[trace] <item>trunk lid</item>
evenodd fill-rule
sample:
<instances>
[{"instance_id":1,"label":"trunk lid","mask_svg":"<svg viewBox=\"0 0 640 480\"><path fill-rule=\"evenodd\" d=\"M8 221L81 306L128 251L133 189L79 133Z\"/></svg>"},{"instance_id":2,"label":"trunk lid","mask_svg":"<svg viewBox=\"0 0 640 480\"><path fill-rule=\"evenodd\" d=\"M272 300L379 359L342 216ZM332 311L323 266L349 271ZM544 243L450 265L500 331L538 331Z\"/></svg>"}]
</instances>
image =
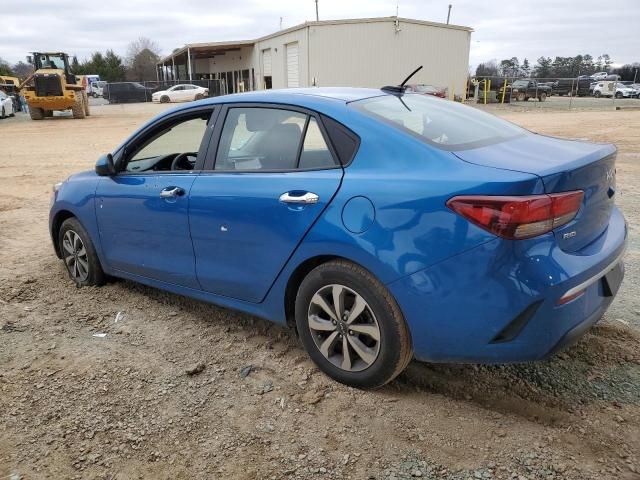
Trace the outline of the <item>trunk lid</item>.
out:
<instances>
[{"instance_id":1,"label":"trunk lid","mask_svg":"<svg viewBox=\"0 0 640 480\"><path fill-rule=\"evenodd\" d=\"M554 138L540 135L529 134L519 138L484 147L454 152L461 160L480 165L535 174L542 179L546 193L556 193L575 190L584 190L583 203L575 219L566 225L553 231L559 245L564 251L574 252L583 248L602 234L607 227L615 199L615 167L616 147L609 144L598 144Z\"/></svg>"}]
</instances>

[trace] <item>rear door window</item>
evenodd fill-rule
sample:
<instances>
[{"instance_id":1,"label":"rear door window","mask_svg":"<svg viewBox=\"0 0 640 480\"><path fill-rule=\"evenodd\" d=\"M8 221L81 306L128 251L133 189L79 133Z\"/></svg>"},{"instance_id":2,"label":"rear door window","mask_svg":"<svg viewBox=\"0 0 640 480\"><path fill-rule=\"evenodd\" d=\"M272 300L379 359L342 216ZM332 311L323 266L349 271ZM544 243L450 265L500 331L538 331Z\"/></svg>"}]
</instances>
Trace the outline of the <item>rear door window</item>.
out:
<instances>
[{"instance_id":1,"label":"rear door window","mask_svg":"<svg viewBox=\"0 0 640 480\"><path fill-rule=\"evenodd\" d=\"M312 169L331 168L339 165L333 155L315 118L305 113L279 108L240 107L229 109L221 132L214 170L237 171L254 171L258 170L277 171L286 171L300 169Z\"/></svg>"}]
</instances>

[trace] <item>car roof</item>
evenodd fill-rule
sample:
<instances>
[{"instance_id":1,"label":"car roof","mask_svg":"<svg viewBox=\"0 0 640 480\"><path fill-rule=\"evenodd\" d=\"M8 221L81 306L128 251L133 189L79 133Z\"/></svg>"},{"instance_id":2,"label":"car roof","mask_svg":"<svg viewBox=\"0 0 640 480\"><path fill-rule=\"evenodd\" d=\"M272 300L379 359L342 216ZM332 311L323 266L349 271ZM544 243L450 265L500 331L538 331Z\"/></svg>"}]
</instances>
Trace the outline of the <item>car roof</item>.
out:
<instances>
[{"instance_id":1,"label":"car roof","mask_svg":"<svg viewBox=\"0 0 640 480\"><path fill-rule=\"evenodd\" d=\"M265 103L284 104L306 108L328 114L337 110L343 110L347 103L368 98L384 96L390 94L380 89L335 87L313 88L272 89L217 96L194 102L187 103L165 112L162 116L191 108L197 105L213 105L229 103Z\"/></svg>"},{"instance_id":2,"label":"car roof","mask_svg":"<svg viewBox=\"0 0 640 480\"><path fill-rule=\"evenodd\" d=\"M350 102L387 94L380 89L341 87L310 87L308 88L297 88L266 90L261 90L215 97L216 103L221 102L255 101L264 102L287 99L291 102L296 103L304 99L300 97L313 97L316 99L322 99L345 102Z\"/></svg>"}]
</instances>

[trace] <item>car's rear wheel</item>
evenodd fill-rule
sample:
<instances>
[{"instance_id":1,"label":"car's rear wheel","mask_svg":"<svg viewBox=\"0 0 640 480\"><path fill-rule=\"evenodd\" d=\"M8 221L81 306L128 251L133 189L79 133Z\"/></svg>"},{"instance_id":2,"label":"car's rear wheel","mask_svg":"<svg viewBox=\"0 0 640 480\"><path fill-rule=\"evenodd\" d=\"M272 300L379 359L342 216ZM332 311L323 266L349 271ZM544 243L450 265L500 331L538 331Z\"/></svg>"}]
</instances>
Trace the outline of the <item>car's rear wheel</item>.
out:
<instances>
[{"instance_id":1,"label":"car's rear wheel","mask_svg":"<svg viewBox=\"0 0 640 480\"><path fill-rule=\"evenodd\" d=\"M547 96L545 92L542 92L539 96L539 100L540 102L544 102L545 101Z\"/></svg>"},{"instance_id":2,"label":"car's rear wheel","mask_svg":"<svg viewBox=\"0 0 640 480\"><path fill-rule=\"evenodd\" d=\"M523 93L518 93L516 98L518 102L519 101L525 101L525 94Z\"/></svg>"},{"instance_id":3,"label":"car's rear wheel","mask_svg":"<svg viewBox=\"0 0 640 480\"><path fill-rule=\"evenodd\" d=\"M596 91L594 94L595 97L598 98L601 96L601 92L600 91Z\"/></svg>"},{"instance_id":4,"label":"car's rear wheel","mask_svg":"<svg viewBox=\"0 0 640 480\"><path fill-rule=\"evenodd\" d=\"M310 272L301 284L297 294L295 308L296 324L301 341L312 359L321 370L336 381L358 388L375 388L386 384L402 372L412 357L411 340L404 318L396 302L386 288L370 273L357 265L344 261L333 261L321 265Z\"/></svg>"},{"instance_id":5,"label":"car's rear wheel","mask_svg":"<svg viewBox=\"0 0 640 480\"><path fill-rule=\"evenodd\" d=\"M195 95L195 101L204 99L204 95L205 94L199 93Z\"/></svg>"},{"instance_id":6,"label":"car's rear wheel","mask_svg":"<svg viewBox=\"0 0 640 480\"><path fill-rule=\"evenodd\" d=\"M160 103L167 103L171 100L170 99L168 96L164 95L160 97Z\"/></svg>"},{"instance_id":7,"label":"car's rear wheel","mask_svg":"<svg viewBox=\"0 0 640 480\"><path fill-rule=\"evenodd\" d=\"M76 218L69 218L62 223L58 235L58 243L61 254L69 275L72 280L79 286L99 285L103 284L105 280L105 276L98 258L94 247L88 234L84 228Z\"/></svg>"}]
</instances>

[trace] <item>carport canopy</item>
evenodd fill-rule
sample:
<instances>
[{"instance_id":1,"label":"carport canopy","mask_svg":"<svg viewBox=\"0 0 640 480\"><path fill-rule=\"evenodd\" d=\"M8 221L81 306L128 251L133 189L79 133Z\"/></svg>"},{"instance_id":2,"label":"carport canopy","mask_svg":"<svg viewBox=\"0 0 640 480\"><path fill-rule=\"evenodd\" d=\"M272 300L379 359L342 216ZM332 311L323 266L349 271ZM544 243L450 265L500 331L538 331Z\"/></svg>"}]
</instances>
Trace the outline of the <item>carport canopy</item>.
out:
<instances>
[{"instance_id":1,"label":"carport canopy","mask_svg":"<svg viewBox=\"0 0 640 480\"><path fill-rule=\"evenodd\" d=\"M157 65L157 70L158 80L193 80L194 64L196 59L211 58L217 56L224 55L229 52L239 51L243 47L251 47L255 45L255 41L251 40L246 40L242 41L230 41L198 43L187 44L184 46L175 50L169 55L163 58ZM185 71L181 72L181 66ZM183 79L181 73L185 74Z\"/></svg>"}]
</instances>

